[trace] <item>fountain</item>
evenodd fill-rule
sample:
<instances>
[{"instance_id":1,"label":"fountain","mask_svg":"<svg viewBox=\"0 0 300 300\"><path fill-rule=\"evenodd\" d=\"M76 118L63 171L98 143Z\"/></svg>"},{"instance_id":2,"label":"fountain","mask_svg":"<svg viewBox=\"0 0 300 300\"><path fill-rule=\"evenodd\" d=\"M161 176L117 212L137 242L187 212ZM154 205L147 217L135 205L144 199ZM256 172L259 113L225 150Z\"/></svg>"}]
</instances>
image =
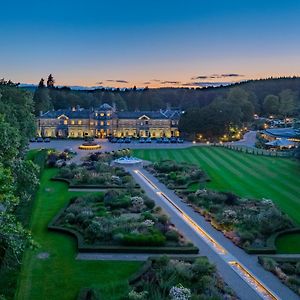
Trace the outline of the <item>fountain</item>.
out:
<instances>
[{"instance_id":1,"label":"fountain","mask_svg":"<svg viewBox=\"0 0 300 300\"><path fill-rule=\"evenodd\" d=\"M90 138L87 138L86 141L79 146L79 149L84 150L96 150L101 148L101 146L95 142Z\"/></svg>"},{"instance_id":2,"label":"fountain","mask_svg":"<svg viewBox=\"0 0 300 300\"><path fill-rule=\"evenodd\" d=\"M114 160L114 163L117 164L125 166L130 166L137 165L142 163L142 160L134 157L129 156L131 157L124 156L126 157L121 157L117 159Z\"/></svg>"}]
</instances>

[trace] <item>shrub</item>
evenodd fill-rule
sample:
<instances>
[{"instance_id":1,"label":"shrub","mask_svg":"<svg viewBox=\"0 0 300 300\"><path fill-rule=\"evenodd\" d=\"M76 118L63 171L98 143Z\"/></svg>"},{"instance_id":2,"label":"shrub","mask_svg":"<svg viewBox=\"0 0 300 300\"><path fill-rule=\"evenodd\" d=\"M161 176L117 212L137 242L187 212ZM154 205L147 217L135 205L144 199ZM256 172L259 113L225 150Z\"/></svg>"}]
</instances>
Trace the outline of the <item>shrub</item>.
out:
<instances>
[{"instance_id":1,"label":"shrub","mask_svg":"<svg viewBox=\"0 0 300 300\"><path fill-rule=\"evenodd\" d=\"M290 263L286 262L286 263L281 264L280 268L281 268L283 272L289 275L294 274L295 272L295 266L294 266Z\"/></svg>"},{"instance_id":2,"label":"shrub","mask_svg":"<svg viewBox=\"0 0 300 300\"><path fill-rule=\"evenodd\" d=\"M144 201L145 206L150 209L153 209L155 207L155 203L152 199L146 198Z\"/></svg>"},{"instance_id":3,"label":"shrub","mask_svg":"<svg viewBox=\"0 0 300 300\"><path fill-rule=\"evenodd\" d=\"M165 235L167 240L172 241L178 242L179 238L179 233L175 230L170 230L166 232Z\"/></svg>"},{"instance_id":4,"label":"shrub","mask_svg":"<svg viewBox=\"0 0 300 300\"><path fill-rule=\"evenodd\" d=\"M262 258L260 261L265 269L269 271L274 272L274 271L277 266L277 264L275 260L271 258L265 257L266 258Z\"/></svg>"}]
</instances>

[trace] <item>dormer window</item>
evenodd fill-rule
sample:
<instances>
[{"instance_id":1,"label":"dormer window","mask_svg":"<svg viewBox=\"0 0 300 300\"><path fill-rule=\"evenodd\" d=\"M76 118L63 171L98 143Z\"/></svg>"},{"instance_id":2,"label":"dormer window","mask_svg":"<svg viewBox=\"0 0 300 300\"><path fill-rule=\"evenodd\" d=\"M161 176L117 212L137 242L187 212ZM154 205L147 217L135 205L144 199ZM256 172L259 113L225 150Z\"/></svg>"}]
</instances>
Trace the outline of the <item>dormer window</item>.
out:
<instances>
[{"instance_id":1,"label":"dormer window","mask_svg":"<svg viewBox=\"0 0 300 300\"><path fill-rule=\"evenodd\" d=\"M78 120L78 125L81 125L82 123L82 121L80 120Z\"/></svg>"},{"instance_id":2,"label":"dormer window","mask_svg":"<svg viewBox=\"0 0 300 300\"><path fill-rule=\"evenodd\" d=\"M65 124L63 125L65 125L69 124L68 123L67 119L66 121L65 119L63 123Z\"/></svg>"},{"instance_id":3,"label":"dormer window","mask_svg":"<svg viewBox=\"0 0 300 300\"><path fill-rule=\"evenodd\" d=\"M100 113L100 116L103 117L104 115L104 113Z\"/></svg>"}]
</instances>

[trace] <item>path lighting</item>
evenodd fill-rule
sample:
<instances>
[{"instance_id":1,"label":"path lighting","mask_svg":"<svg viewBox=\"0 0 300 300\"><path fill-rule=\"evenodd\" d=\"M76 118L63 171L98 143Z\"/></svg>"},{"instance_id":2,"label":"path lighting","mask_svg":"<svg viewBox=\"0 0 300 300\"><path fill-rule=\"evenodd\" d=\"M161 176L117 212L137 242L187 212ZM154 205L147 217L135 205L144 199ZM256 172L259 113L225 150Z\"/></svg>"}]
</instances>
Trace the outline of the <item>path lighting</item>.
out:
<instances>
[{"instance_id":1,"label":"path lighting","mask_svg":"<svg viewBox=\"0 0 300 300\"><path fill-rule=\"evenodd\" d=\"M239 276L255 291L260 295L262 299L267 300L279 300L280 298L253 274L241 263L230 253L222 246L209 234L201 227L181 208L168 196L163 192L143 173L139 170L134 170L132 171L141 177L143 181L151 187L153 191L168 203L176 212L178 216L181 216L184 221L196 232L197 232L204 242L212 248Z\"/></svg>"},{"instance_id":2,"label":"path lighting","mask_svg":"<svg viewBox=\"0 0 300 300\"><path fill-rule=\"evenodd\" d=\"M210 144L209 140L208 142L207 140L206 144Z\"/></svg>"},{"instance_id":3,"label":"path lighting","mask_svg":"<svg viewBox=\"0 0 300 300\"><path fill-rule=\"evenodd\" d=\"M195 140L191 143L196 144L196 141Z\"/></svg>"}]
</instances>

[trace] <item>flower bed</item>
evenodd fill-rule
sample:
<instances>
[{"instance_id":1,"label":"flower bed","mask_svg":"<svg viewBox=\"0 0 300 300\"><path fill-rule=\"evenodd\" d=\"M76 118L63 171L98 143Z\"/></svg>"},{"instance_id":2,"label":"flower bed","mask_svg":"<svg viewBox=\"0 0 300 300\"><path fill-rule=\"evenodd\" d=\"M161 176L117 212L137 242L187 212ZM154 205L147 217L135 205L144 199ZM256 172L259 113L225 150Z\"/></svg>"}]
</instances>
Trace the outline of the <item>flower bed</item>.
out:
<instances>
[{"instance_id":1,"label":"flower bed","mask_svg":"<svg viewBox=\"0 0 300 300\"><path fill-rule=\"evenodd\" d=\"M122 252L140 252L140 247L145 253L149 249L153 248L155 252L164 253L164 249L169 253L176 252L177 248L179 252L197 253L198 249L189 244L170 222L168 218L162 211L160 207L155 207L154 201L145 196L141 190L110 190L103 194L85 195L85 196L73 198L67 207L62 210L49 226L50 229L58 230L67 232L76 236L78 241L79 250L86 251L93 251Z\"/></svg>"},{"instance_id":2,"label":"flower bed","mask_svg":"<svg viewBox=\"0 0 300 300\"><path fill-rule=\"evenodd\" d=\"M285 258L265 257L259 257L259 261L262 266L267 270L271 272L277 276L281 281L296 293L300 296L300 259L292 258Z\"/></svg>"},{"instance_id":3,"label":"flower bed","mask_svg":"<svg viewBox=\"0 0 300 300\"><path fill-rule=\"evenodd\" d=\"M132 288L126 299L133 300L137 299L144 300L169 299L173 300L204 299L226 299L231 300L238 299L230 288L226 285L218 274L214 265L210 264L206 257L190 258L171 258L164 256L157 259L149 259L144 266L141 271L136 274L130 281Z\"/></svg>"},{"instance_id":4,"label":"flower bed","mask_svg":"<svg viewBox=\"0 0 300 300\"><path fill-rule=\"evenodd\" d=\"M79 166L75 164L66 165L59 169L58 173L57 178L64 179L68 181L70 186L74 187L79 186L92 186L96 187L98 186L103 188L107 187L110 188L119 187L126 188L130 188L137 187L131 175L127 172L121 167L116 167L110 166L109 162L93 161L88 161Z\"/></svg>"},{"instance_id":5,"label":"flower bed","mask_svg":"<svg viewBox=\"0 0 300 300\"><path fill-rule=\"evenodd\" d=\"M265 199L260 201L258 200L241 198L231 193L219 192L203 189L196 192L184 191L178 192L178 195L185 201L191 204L195 210L205 217L215 228L223 232L225 236L233 241L237 245L250 252L258 252L272 253L276 252L276 248L272 247L268 244L268 238L274 234L281 231L290 229L295 227L289 217L278 209L271 200Z\"/></svg>"},{"instance_id":6,"label":"flower bed","mask_svg":"<svg viewBox=\"0 0 300 300\"><path fill-rule=\"evenodd\" d=\"M186 163L178 163L174 161L170 160L164 160L149 165L144 167L155 176L169 188L174 189L174 188L179 189L186 189L189 185L202 182L208 181L207 175L198 167L194 165Z\"/></svg>"}]
</instances>

